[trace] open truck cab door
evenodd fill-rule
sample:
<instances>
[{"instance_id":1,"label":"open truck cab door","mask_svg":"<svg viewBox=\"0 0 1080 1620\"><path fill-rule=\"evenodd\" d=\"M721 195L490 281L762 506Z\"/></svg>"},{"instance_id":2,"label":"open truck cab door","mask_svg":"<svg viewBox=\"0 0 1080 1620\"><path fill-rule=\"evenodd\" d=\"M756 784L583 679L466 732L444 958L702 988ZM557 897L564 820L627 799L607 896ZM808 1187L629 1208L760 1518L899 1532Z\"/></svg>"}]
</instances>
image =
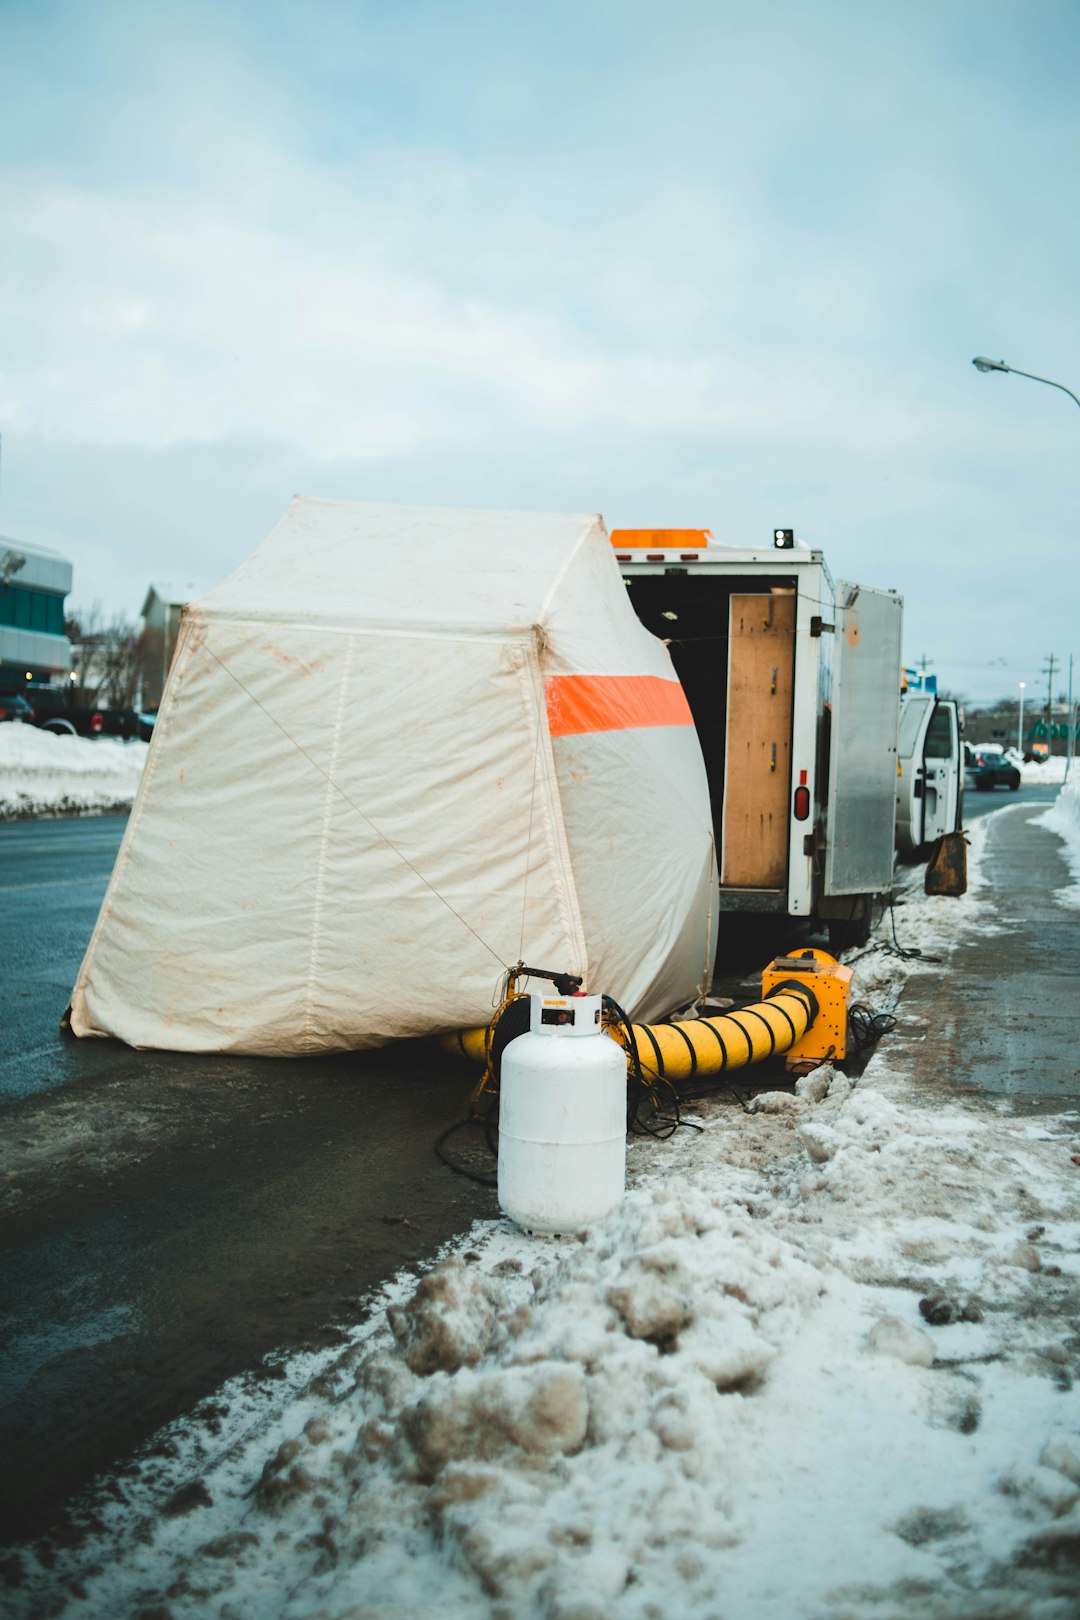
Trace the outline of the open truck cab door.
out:
<instances>
[{"instance_id":1,"label":"open truck cab door","mask_svg":"<svg viewBox=\"0 0 1080 1620\"><path fill-rule=\"evenodd\" d=\"M912 856L945 834L961 828L963 805L963 762L957 702L927 695L906 697L901 704L899 744L899 772L896 785L897 809L896 841L899 852Z\"/></svg>"}]
</instances>

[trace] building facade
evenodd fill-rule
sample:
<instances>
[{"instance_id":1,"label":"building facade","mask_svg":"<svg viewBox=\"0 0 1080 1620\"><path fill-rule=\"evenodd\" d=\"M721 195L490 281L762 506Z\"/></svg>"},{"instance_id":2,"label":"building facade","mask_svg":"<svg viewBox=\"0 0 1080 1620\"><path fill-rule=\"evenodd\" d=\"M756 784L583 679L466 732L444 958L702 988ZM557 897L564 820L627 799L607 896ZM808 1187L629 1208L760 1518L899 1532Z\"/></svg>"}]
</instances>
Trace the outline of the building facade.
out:
<instances>
[{"instance_id":1,"label":"building facade","mask_svg":"<svg viewBox=\"0 0 1080 1620\"><path fill-rule=\"evenodd\" d=\"M164 584L150 584L141 612L144 623L142 690L142 708L153 711L158 709L176 646L183 610L193 593L191 585L182 589Z\"/></svg>"},{"instance_id":2,"label":"building facade","mask_svg":"<svg viewBox=\"0 0 1080 1620\"><path fill-rule=\"evenodd\" d=\"M0 535L0 689L9 690L25 687L28 683L62 685L69 679L71 664L71 645L64 631L64 603L72 585L72 565L54 551Z\"/></svg>"}]
</instances>

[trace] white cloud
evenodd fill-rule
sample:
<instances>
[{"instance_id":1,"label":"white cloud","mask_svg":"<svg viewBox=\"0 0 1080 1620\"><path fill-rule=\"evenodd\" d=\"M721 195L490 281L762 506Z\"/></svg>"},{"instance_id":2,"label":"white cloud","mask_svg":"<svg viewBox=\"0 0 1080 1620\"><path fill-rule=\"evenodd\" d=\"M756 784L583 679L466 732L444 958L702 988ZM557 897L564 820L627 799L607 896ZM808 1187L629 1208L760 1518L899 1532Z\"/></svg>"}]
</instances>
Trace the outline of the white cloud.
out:
<instances>
[{"instance_id":1,"label":"white cloud","mask_svg":"<svg viewBox=\"0 0 1080 1620\"><path fill-rule=\"evenodd\" d=\"M828 550L835 571L899 586L909 598L908 625L942 666L955 652L957 614L941 599L975 594L982 622L1015 600L1017 552L1055 570L1071 566L1076 483L1074 407L1046 388L970 372L970 353L992 350L1036 371L1080 376L1080 323L1065 270L1077 229L1060 207L1036 223L1043 155L1067 150L1074 114L1065 105L1020 120L998 40L977 71L948 60L963 31L868 18L854 31L828 5L812 20L783 7L784 35L739 6L712 10L587 7L572 34L469 11L449 30L435 7L404 23L362 8L320 7L322 30L285 34L291 16L271 9L257 31L183 3L160 17L114 5L106 63L45 114L22 102L0 198L6 225L0 299L4 317L0 425L5 437L4 526L75 555L79 596L108 595L113 581L175 571L172 548L227 509L235 545L253 545L295 488L342 496L603 510L615 521L704 523L734 541L767 531L781 516ZM1030 626L1032 662L1073 634L1064 592ZM63 153L30 139L56 123L70 140Z\"/></svg>"}]
</instances>

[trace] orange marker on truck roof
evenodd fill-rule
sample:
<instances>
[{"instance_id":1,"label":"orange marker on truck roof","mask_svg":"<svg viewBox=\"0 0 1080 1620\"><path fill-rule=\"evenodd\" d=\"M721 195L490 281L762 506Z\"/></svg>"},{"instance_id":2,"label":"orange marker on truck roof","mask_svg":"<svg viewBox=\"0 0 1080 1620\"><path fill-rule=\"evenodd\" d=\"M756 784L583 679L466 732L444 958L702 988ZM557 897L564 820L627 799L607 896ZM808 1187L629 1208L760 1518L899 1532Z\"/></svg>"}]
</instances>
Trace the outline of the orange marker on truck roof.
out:
<instances>
[{"instance_id":1,"label":"orange marker on truck roof","mask_svg":"<svg viewBox=\"0 0 1080 1620\"><path fill-rule=\"evenodd\" d=\"M611 545L617 550L698 550L706 548L712 540L711 529L615 529L610 532Z\"/></svg>"}]
</instances>

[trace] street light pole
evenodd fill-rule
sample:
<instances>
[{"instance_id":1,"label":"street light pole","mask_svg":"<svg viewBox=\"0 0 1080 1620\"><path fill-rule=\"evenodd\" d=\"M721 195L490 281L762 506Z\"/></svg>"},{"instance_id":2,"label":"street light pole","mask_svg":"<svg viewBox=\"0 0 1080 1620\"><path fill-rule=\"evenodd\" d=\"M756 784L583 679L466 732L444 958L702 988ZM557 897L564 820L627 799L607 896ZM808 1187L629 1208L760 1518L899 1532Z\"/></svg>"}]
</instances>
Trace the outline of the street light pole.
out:
<instances>
[{"instance_id":1,"label":"street light pole","mask_svg":"<svg viewBox=\"0 0 1080 1620\"><path fill-rule=\"evenodd\" d=\"M1080 398L1064 385L1049 379L1014 368L1003 361L994 361L982 356L973 358L972 364L981 372L997 371L1019 375L1056 388L1065 393L1080 407Z\"/></svg>"},{"instance_id":2,"label":"street light pole","mask_svg":"<svg viewBox=\"0 0 1080 1620\"><path fill-rule=\"evenodd\" d=\"M1023 756L1023 722L1024 696L1026 683L1022 681L1019 684L1019 707L1018 730L1018 740L1017 744L1018 752Z\"/></svg>"}]
</instances>

